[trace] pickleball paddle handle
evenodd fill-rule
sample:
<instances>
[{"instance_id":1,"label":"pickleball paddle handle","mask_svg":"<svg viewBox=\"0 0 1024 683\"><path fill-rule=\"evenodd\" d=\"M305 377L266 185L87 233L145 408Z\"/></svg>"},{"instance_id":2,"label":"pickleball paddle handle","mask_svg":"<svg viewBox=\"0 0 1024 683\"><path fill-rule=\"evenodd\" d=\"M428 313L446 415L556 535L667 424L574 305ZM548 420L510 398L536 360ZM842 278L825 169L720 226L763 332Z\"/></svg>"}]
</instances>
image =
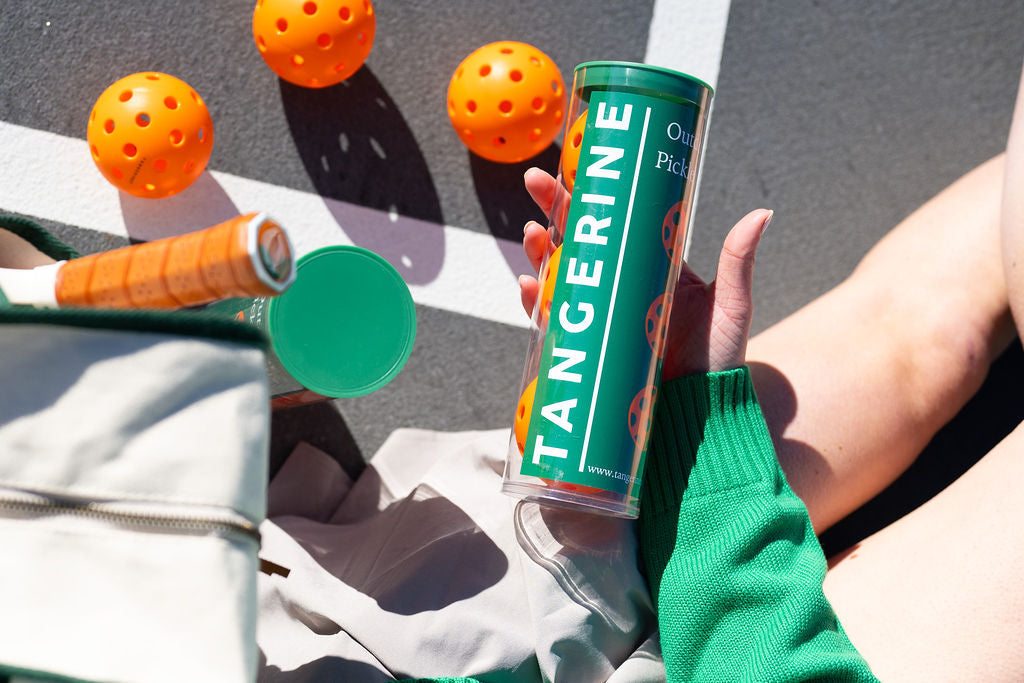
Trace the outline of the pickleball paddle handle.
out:
<instances>
[{"instance_id":1,"label":"pickleball paddle handle","mask_svg":"<svg viewBox=\"0 0 1024 683\"><path fill-rule=\"evenodd\" d=\"M263 213L250 213L239 216L207 229L70 260L63 264L57 274L55 290L57 305L117 308L176 308L199 305L222 299L240 297L270 296L282 293L294 279L293 249L287 235L279 225Z\"/></svg>"}]
</instances>

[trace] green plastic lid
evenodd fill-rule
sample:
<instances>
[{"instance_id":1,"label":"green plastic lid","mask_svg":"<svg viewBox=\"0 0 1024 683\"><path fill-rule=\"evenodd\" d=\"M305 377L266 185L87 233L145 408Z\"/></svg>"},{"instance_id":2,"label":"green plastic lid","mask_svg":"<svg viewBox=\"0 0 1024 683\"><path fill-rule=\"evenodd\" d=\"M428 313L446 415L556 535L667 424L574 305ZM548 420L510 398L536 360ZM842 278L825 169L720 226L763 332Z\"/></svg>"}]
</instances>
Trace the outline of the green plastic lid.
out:
<instances>
[{"instance_id":1,"label":"green plastic lid","mask_svg":"<svg viewBox=\"0 0 1024 683\"><path fill-rule=\"evenodd\" d=\"M704 81L680 72L665 68L638 63L615 61L593 61L582 63L576 67L577 77L577 86L585 98L589 98L589 92L595 90L610 90L621 89L685 100L700 104L714 95L714 89Z\"/></svg>"},{"instance_id":2,"label":"green plastic lid","mask_svg":"<svg viewBox=\"0 0 1024 683\"><path fill-rule=\"evenodd\" d=\"M311 252L298 260L295 282L285 293L271 300L269 307L269 330L274 350L285 369L305 388L329 397L353 397L368 394L386 385L404 366L412 350L416 331L415 307L407 285L396 270L380 256L365 249L349 246L331 246Z\"/></svg>"}]
</instances>

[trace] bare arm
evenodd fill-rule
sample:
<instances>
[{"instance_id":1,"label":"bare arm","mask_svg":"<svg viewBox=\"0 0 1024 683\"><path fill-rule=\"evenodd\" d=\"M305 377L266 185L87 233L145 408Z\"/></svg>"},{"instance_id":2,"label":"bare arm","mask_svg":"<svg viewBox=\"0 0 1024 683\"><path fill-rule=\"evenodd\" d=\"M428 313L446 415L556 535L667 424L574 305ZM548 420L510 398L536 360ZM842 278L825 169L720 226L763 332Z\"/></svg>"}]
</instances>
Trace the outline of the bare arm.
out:
<instances>
[{"instance_id":1,"label":"bare arm","mask_svg":"<svg viewBox=\"0 0 1024 683\"><path fill-rule=\"evenodd\" d=\"M1005 277L1010 294L1009 299L1018 331L1024 326L1024 74L1022 74L1021 85L1018 90L1016 104L1007 145L1007 159L1001 208L1002 218L1003 264Z\"/></svg>"},{"instance_id":2,"label":"bare arm","mask_svg":"<svg viewBox=\"0 0 1024 683\"><path fill-rule=\"evenodd\" d=\"M909 216L867 254L851 276L833 290L751 340L748 353L755 382L782 466L794 490L806 503L817 531L821 532L877 494L909 466L938 429L979 389L991 363L1013 338L1000 262L999 211L1004 162L1001 155L979 166Z\"/></svg>"}]
</instances>

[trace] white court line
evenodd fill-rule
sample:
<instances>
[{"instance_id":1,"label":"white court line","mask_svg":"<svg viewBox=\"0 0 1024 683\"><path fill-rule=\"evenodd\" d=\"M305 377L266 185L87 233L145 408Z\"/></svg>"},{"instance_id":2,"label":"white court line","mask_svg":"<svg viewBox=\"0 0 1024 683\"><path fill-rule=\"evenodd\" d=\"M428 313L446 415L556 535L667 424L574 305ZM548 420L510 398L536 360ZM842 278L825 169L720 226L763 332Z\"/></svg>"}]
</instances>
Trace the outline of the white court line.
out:
<instances>
[{"instance_id":1,"label":"white court line","mask_svg":"<svg viewBox=\"0 0 1024 683\"><path fill-rule=\"evenodd\" d=\"M469 230L407 218L215 170L178 196L158 201L139 199L120 194L97 172L85 141L0 121L0 148L4 154L4 165L0 169L0 209L118 236L149 239L206 227L240 212L266 211L286 227L300 256L322 246L356 243L382 255L396 267L409 284L414 300L419 304L523 328L530 324L521 307L517 277L531 270L520 243Z\"/></svg>"},{"instance_id":2,"label":"white court line","mask_svg":"<svg viewBox=\"0 0 1024 683\"><path fill-rule=\"evenodd\" d=\"M726 27L731 0L655 0L645 56L645 63L677 70L701 79L716 89L720 67Z\"/></svg>"}]
</instances>

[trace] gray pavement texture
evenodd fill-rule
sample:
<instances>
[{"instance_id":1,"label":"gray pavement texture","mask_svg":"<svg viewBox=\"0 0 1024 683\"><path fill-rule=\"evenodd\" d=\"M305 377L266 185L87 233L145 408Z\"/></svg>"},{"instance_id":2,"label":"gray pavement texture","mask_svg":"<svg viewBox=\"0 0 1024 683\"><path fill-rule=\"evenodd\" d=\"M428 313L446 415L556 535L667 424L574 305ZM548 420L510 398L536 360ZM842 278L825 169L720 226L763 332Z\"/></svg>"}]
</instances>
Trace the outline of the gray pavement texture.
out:
<instances>
[{"instance_id":1,"label":"gray pavement texture","mask_svg":"<svg viewBox=\"0 0 1024 683\"><path fill-rule=\"evenodd\" d=\"M525 164L497 165L472 157L458 141L444 114L444 91L457 63L479 45L504 38L532 43L555 59L568 83L574 64L592 59L643 60L653 2L421 2L377 1L377 39L367 64L345 85L314 92L282 83L265 67L251 41L251 1L148 3L132 0L71 3L58 0L7 0L0 9L0 54L6 78L0 80L0 120L84 139L87 115L98 93L119 77L145 69L169 72L192 84L210 106L217 136L209 168L514 240L526 220L540 217L520 186ZM702 276L711 277L723 237L736 218L758 206L776 209L775 219L760 250L755 280L755 332L776 322L841 281L878 239L929 197L1003 148L1024 48L1024 13L1018 0L851 3L735 0L731 7L689 262ZM279 462L299 438L328 450L354 474L394 428L477 429L509 425L527 337L518 329L420 306L417 344L405 372L378 394L277 413L273 423L273 460ZM979 396L935 442L907 477L824 540L831 550L844 547L944 486L1023 416L1006 400L1023 363L1017 346L1006 355ZM111 236L46 222L63 239L85 253L113 247ZM122 203L134 237L150 238L134 202ZM557 144L530 163L555 170Z\"/></svg>"},{"instance_id":2,"label":"gray pavement texture","mask_svg":"<svg viewBox=\"0 0 1024 683\"><path fill-rule=\"evenodd\" d=\"M818 2L757 3L740 0L731 7L689 262L703 275L712 276L720 245L732 223L749 210L761 206L777 211L761 248L755 276L755 333L784 317L844 279L870 247L911 212L963 174L1004 149L1024 50L1024 6L1017 0L972 3L927 1L864 3Z\"/></svg>"}]
</instances>

